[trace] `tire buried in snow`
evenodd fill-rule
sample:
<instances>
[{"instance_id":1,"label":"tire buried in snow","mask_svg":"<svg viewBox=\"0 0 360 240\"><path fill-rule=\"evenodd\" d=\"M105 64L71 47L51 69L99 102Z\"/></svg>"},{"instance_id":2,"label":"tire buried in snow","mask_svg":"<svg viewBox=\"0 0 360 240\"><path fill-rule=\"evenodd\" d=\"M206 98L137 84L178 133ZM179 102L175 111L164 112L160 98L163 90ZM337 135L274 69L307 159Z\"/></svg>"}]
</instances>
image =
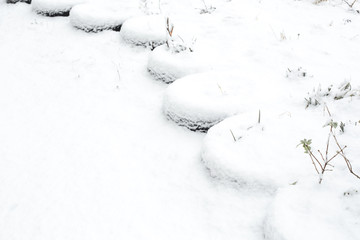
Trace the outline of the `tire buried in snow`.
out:
<instances>
[{"instance_id":1,"label":"tire buried in snow","mask_svg":"<svg viewBox=\"0 0 360 240\"><path fill-rule=\"evenodd\" d=\"M85 4L80 4L73 7L70 12L70 21L72 25L76 28L83 30L87 32L97 32L105 30L111 30L120 31L122 23L129 18L139 14L138 10L135 6L131 6L128 4L113 3L111 4L103 3L105 4L95 3L83 3Z\"/></svg>"},{"instance_id":2,"label":"tire buried in snow","mask_svg":"<svg viewBox=\"0 0 360 240\"><path fill-rule=\"evenodd\" d=\"M18 2L22 2L26 3L31 4L31 0L6 0L6 3L10 4L14 4Z\"/></svg>"},{"instance_id":3,"label":"tire buried in snow","mask_svg":"<svg viewBox=\"0 0 360 240\"><path fill-rule=\"evenodd\" d=\"M204 139L202 153L202 160L212 177L234 183L243 188L249 188L262 191L274 192L277 188L290 185L302 178L302 177L314 175L314 170L312 165L307 158L300 147L296 148L300 140L314 132L318 126L316 123L322 124L322 120L311 117L311 113L305 116L309 119L304 120L304 112L294 112L290 115L285 115L279 110L269 108L260 112L250 112L236 115L225 120L211 128ZM303 129L301 127L306 121L313 122L314 127Z\"/></svg>"},{"instance_id":4,"label":"tire buried in snow","mask_svg":"<svg viewBox=\"0 0 360 240\"><path fill-rule=\"evenodd\" d=\"M147 66L148 72L157 80L162 81L166 83L171 83L180 78L184 77L188 75L207 71L211 70L210 64L207 63L206 59L195 52L191 52L188 50L177 52L173 51L165 44L154 49L150 54Z\"/></svg>"},{"instance_id":5,"label":"tire buried in snow","mask_svg":"<svg viewBox=\"0 0 360 240\"><path fill-rule=\"evenodd\" d=\"M152 49L165 43L167 39L166 24L166 18L161 15L148 15L146 16L140 16L128 19L123 24L121 29L120 34L124 42L137 46L148 47Z\"/></svg>"},{"instance_id":6,"label":"tire buried in snow","mask_svg":"<svg viewBox=\"0 0 360 240\"><path fill-rule=\"evenodd\" d=\"M32 10L38 14L50 17L63 16L69 16L71 8L77 4L78 4L86 2L86 0L58 0L60 1L54 0L32 0Z\"/></svg>"},{"instance_id":7,"label":"tire buried in snow","mask_svg":"<svg viewBox=\"0 0 360 240\"><path fill-rule=\"evenodd\" d=\"M249 108L251 103L257 101L256 87L254 82L248 79L243 78L236 73L222 72L207 72L187 76L177 80L169 86L165 93L163 104L163 110L166 117L181 126L186 127L191 130L205 132L211 127L217 123L228 117L244 111Z\"/></svg>"}]
</instances>

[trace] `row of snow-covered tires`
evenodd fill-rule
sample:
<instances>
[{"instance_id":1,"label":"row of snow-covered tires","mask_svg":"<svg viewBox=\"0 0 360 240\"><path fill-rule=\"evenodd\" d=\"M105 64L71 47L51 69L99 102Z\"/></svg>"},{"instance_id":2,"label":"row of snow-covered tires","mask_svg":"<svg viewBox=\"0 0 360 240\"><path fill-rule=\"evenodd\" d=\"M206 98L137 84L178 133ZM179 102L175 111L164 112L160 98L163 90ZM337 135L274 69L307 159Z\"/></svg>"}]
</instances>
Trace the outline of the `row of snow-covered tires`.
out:
<instances>
[{"instance_id":1,"label":"row of snow-covered tires","mask_svg":"<svg viewBox=\"0 0 360 240\"><path fill-rule=\"evenodd\" d=\"M153 49L148 62L148 71L156 79L169 83L173 83L176 79L183 78L170 86L165 96L164 111L167 117L175 122L192 130L205 132L211 127L225 118L241 111L254 94L245 89L235 76L224 76L220 73L205 73L194 76L195 73L204 72L212 68L202 63L204 58L195 53L188 51L175 52L168 48L165 43L168 39L166 28L166 18L161 15L142 15L138 12L138 8L123 2L103 3L84 3L84 0L32 0L32 9L37 13L48 16L70 16L70 21L73 26L88 32L96 32L104 30L117 30L121 29L120 34L124 42L134 45L149 47ZM185 94L186 98L178 97ZM13 2L17 0L7 0Z\"/></svg>"},{"instance_id":2,"label":"row of snow-covered tires","mask_svg":"<svg viewBox=\"0 0 360 240\"><path fill-rule=\"evenodd\" d=\"M280 114L267 103L272 96L270 91L252 75L237 71L228 72L212 71L211 66L203 63L207 56L200 56L196 52L184 51L179 52L173 51L165 44L168 39L166 29L166 19L160 15L143 16L134 8L123 3L103 4L89 3L79 0L32 0L21 0L32 4L34 12L48 16L70 16L70 21L74 27L89 32L96 32L104 30L119 30L123 41L132 45L149 47L154 50L150 53L147 68L148 72L157 80L170 84L166 90L163 101L163 112L168 119L193 131L206 132L201 159L213 178L221 181L232 182L237 186L276 194L270 211L264 221L264 235L266 239L279 240L326 239L342 239L357 239L352 236L358 232L353 230L357 223L349 222L342 223L342 227L346 230L347 238L341 238L336 230L336 215L347 206L346 199L336 196L329 196L330 192L312 188L312 184L295 185L299 179L307 179L313 171L312 166L300 155L293 149L299 139L316 130L317 124L305 124L304 121L314 121L314 118L307 118L304 113ZM293 126L315 126L297 132ZM329 203L325 205L321 205L313 199L321 199ZM251 108L255 106L267 106L260 111ZM16 0L6 0L10 3L20 2ZM332 211L327 210L328 205L332 205ZM354 212L344 211L350 216Z\"/></svg>"}]
</instances>

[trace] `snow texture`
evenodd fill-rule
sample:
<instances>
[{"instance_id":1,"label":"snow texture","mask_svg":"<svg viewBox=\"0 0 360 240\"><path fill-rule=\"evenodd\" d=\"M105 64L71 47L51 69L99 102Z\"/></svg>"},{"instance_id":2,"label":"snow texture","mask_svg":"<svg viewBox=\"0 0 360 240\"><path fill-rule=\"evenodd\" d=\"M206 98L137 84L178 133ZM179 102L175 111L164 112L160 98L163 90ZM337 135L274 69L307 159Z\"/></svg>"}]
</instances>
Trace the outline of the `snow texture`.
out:
<instances>
[{"instance_id":1,"label":"snow texture","mask_svg":"<svg viewBox=\"0 0 360 240\"><path fill-rule=\"evenodd\" d=\"M82 3L87 2L87 0L33 0L32 3L32 10L39 14L52 17L53 16L69 16L69 14L71 9L74 5Z\"/></svg>"},{"instance_id":2,"label":"snow texture","mask_svg":"<svg viewBox=\"0 0 360 240\"><path fill-rule=\"evenodd\" d=\"M254 81L235 72L207 72L197 74L189 75L183 78L179 79L169 86L165 94L163 108L164 112L167 117L181 126L185 126L191 130L205 132L214 125L227 117L249 109L250 105L262 100Z\"/></svg>"},{"instance_id":3,"label":"snow texture","mask_svg":"<svg viewBox=\"0 0 360 240\"><path fill-rule=\"evenodd\" d=\"M299 178L312 174L314 170L311 164L303 153L303 149L295 148L302 137L310 133L312 129L302 129L301 126L305 123L299 113L292 113L291 116L287 113L282 113L275 109L268 109L261 112L259 125L259 112L254 112L244 113L227 119L216 125L209 130L204 140L202 155L202 159L205 165L209 170L212 176L217 178L235 182L244 187L258 188L272 191L281 186L287 185L297 181ZM314 122L318 122L311 115L307 115Z\"/></svg>"},{"instance_id":4,"label":"snow texture","mask_svg":"<svg viewBox=\"0 0 360 240\"><path fill-rule=\"evenodd\" d=\"M323 1L313 5L314 0L291 1L287 0L256 1L250 0L233 1L217 0L196 1L190 0L141 1L144 12L149 14L159 12L169 17L181 37L187 42L183 32L189 34L189 40L196 33L196 52L212 61L214 70L232 73L238 69L241 88L246 93L218 108L203 96L211 85L222 98L233 93L224 83L213 84L210 76L199 85L195 78L168 107L186 121L199 112L199 119L218 114L209 110L239 105L240 115L211 128L207 135L179 127L163 116L164 95L172 87L153 80L147 69L150 49L132 47L119 36L124 34L106 30L98 34L87 34L72 27L69 18L47 18L35 13L28 3L7 4L5 0L0 1L0 239L28 240L71 239L177 240L261 240L265 237L272 240L359 239L359 180L350 174L342 157L337 157L332 163L333 171L325 173L321 184L308 156L298 144L304 138L311 139L314 152L325 150L329 128L324 126L329 120L324 104L331 110L333 120L339 123L336 135L352 165L354 172L360 174L360 97L347 87L339 88L345 80L351 84L351 90L359 90L360 80L359 62L360 42L359 0L351 8L342 0ZM34 1L35 5L50 5L50 9L60 9L60 14L67 14L69 1ZM306 106L308 97L316 98L320 104ZM276 169L294 171L295 165L300 165L292 177ZM338 150L332 141L329 152L332 156ZM313 226L319 226L324 235L320 237ZM140 26L134 35L138 37L144 34ZM236 79L222 74L219 79ZM258 125L258 109L261 109L261 121ZM255 169L261 164L269 169ZM330 95L326 88L333 85ZM102 5L108 0L97 0ZM165 17L159 25L165 25ZM151 46L146 39L143 44ZM174 92L169 99L174 100Z\"/></svg>"},{"instance_id":5,"label":"snow texture","mask_svg":"<svg viewBox=\"0 0 360 240\"><path fill-rule=\"evenodd\" d=\"M72 8L70 12L70 20L71 24L75 27L83 30L87 32L96 32L104 30L113 30L120 31L121 26L125 20L129 18L140 14L138 9L132 4L128 3L125 1L118 3L86 3L77 5Z\"/></svg>"},{"instance_id":6,"label":"snow texture","mask_svg":"<svg viewBox=\"0 0 360 240\"><path fill-rule=\"evenodd\" d=\"M151 53L148 61L147 68L150 74L157 80L162 81L166 83L171 83L177 79L188 75L207 71L211 70L209 63L205 58L200 56L195 52L191 52L188 50L177 52L173 51L165 44L154 49Z\"/></svg>"},{"instance_id":7,"label":"snow texture","mask_svg":"<svg viewBox=\"0 0 360 240\"><path fill-rule=\"evenodd\" d=\"M264 224L264 235L266 240L293 240L316 239L338 240L342 239L353 240L358 240L360 235L360 195L359 188L349 187L349 184L341 184L343 177L338 178L334 182L321 185L307 182L294 185L279 189L272 203Z\"/></svg>"},{"instance_id":8,"label":"snow texture","mask_svg":"<svg viewBox=\"0 0 360 240\"><path fill-rule=\"evenodd\" d=\"M147 47L154 48L161 45L165 43L167 39L166 24L166 20L164 16L160 15L148 15L146 16L140 16L129 19L125 21L123 25L120 33L123 40L128 43L138 46L143 46Z\"/></svg>"}]
</instances>

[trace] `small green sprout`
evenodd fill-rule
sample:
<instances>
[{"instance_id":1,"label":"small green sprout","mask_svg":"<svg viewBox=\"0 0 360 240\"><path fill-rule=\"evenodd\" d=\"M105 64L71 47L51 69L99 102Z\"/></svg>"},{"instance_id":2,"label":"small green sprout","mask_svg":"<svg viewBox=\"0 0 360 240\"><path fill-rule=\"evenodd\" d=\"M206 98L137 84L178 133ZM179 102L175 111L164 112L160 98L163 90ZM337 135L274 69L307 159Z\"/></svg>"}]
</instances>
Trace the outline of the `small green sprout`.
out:
<instances>
[{"instance_id":1,"label":"small green sprout","mask_svg":"<svg viewBox=\"0 0 360 240\"><path fill-rule=\"evenodd\" d=\"M302 140L301 140L299 144L296 146L300 146L300 145L304 148L305 152L303 153L310 154L311 148L312 139L304 139Z\"/></svg>"}]
</instances>

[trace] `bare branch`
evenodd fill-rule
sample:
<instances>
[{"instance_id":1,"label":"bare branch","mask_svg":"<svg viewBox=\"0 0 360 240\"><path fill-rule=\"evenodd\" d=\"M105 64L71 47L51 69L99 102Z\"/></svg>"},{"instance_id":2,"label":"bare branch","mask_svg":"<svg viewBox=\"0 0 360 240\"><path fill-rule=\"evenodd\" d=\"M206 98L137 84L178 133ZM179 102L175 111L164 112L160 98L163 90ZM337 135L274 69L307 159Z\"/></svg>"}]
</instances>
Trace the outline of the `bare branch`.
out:
<instances>
[{"instance_id":1,"label":"bare branch","mask_svg":"<svg viewBox=\"0 0 360 240\"><path fill-rule=\"evenodd\" d=\"M326 150L326 161L324 162L327 162L328 158L328 153L330 138L330 134L329 132L328 136ZM332 131L332 125L330 128L330 131Z\"/></svg>"},{"instance_id":2,"label":"bare branch","mask_svg":"<svg viewBox=\"0 0 360 240\"><path fill-rule=\"evenodd\" d=\"M313 155L309 149L308 152L309 150L309 155L311 159L312 163L313 164L315 169L318 174L320 174L320 173L317 167L313 158ZM320 166L321 168L321 165Z\"/></svg>"},{"instance_id":3,"label":"bare branch","mask_svg":"<svg viewBox=\"0 0 360 240\"><path fill-rule=\"evenodd\" d=\"M352 174L359 179L360 179L360 176L353 172L352 166L350 162L347 158L343 153L340 153L340 154L344 159L346 163L350 173Z\"/></svg>"},{"instance_id":4,"label":"bare branch","mask_svg":"<svg viewBox=\"0 0 360 240\"><path fill-rule=\"evenodd\" d=\"M326 104L325 107L330 117L332 116L330 112L328 107L327 106Z\"/></svg>"},{"instance_id":5,"label":"bare branch","mask_svg":"<svg viewBox=\"0 0 360 240\"><path fill-rule=\"evenodd\" d=\"M306 152L310 157L315 169L319 176L319 185L322 182L324 173L327 171L333 171L333 169L328 169L327 166L335 167L329 163L339 155L342 156L345 162L350 173L359 179L360 179L360 176L354 172L350 161L345 155L344 151L348 146L341 147L335 134L333 130L337 127L337 122L334 122L332 118L331 121L325 126L330 126L329 133L327 139L325 157L320 150L317 150L323 162L322 164L316 157L311 150L310 143L311 145L311 139L309 140L305 139L300 141L300 145L302 145ZM334 141L339 150L329 159L328 157L330 144L330 138ZM324 110L326 109L331 119L332 116L330 110L325 103ZM320 167L321 171L318 171Z\"/></svg>"},{"instance_id":6,"label":"bare branch","mask_svg":"<svg viewBox=\"0 0 360 240\"><path fill-rule=\"evenodd\" d=\"M350 4L348 1L344 0L343 1L351 8L353 8L354 4L358 1L356 0L355 0Z\"/></svg>"},{"instance_id":7,"label":"bare branch","mask_svg":"<svg viewBox=\"0 0 360 240\"><path fill-rule=\"evenodd\" d=\"M327 162L324 158L323 155L319 149L318 151L321 157L325 164Z\"/></svg>"},{"instance_id":8,"label":"bare branch","mask_svg":"<svg viewBox=\"0 0 360 240\"><path fill-rule=\"evenodd\" d=\"M322 171L323 169L323 167L321 163L320 162L313 153L309 150L309 153L312 155L309 155L313 157L311 158L314 158L319 165Z\"/></svg>"},{"instance_id":9,"label":"bare branch","mask_svg":"<svg viewBox=\"0 0 360 240\"><path fill-rule=\"evenodd\" d=\"M329 164L330 161L333 160L336 156L340 154L339 150L336 154L327 161L327 164L333 167L335 166ZM345 146L345 147L340 150L342 151L343 150L348 146Z\"/></svg>"}]
</instances>

